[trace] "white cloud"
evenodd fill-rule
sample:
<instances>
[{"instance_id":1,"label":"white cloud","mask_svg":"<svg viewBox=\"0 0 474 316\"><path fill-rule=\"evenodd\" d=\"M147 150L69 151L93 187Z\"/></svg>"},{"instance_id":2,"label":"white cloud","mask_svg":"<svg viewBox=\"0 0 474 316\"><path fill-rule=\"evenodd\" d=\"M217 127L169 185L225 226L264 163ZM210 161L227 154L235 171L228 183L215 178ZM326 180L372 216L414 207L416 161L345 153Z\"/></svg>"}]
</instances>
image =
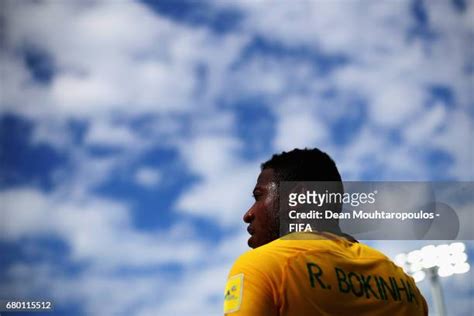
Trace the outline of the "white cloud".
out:
<instances>
[{"instance_id":1,"label":"white cloud","mask_svg":"<svg viewBox=\"0 0 474 316\"><path fill-rule=\"evenodd\" d=\"M71 249L70 259L74 262L91 262L97 267L103 266L109 268L133 266L139 267L171 263L188 263L196 260L206 247L198 240L194 240L185 235L169 234L165 231L150 233L140 231L133 226L130 216L131 211L128 206L119 202L91 196L76 199L71 196L65 196L59 192L48 194L29 188L5 190L0 193L0 200L2 204L2 217L1 236L3 240L17 241L24 237L31 237L39 235L53 235L66 243Z\"/></svg>"},{"instance_id":2,"label":"white cloud","mask_svg":"<svg viewBox=\"0 0 474 316\"><path fill-rule=\"evenodd\" d=\"M332 53L344 53L348 52L364 57L373 50L379 48L389 48L399 44L410 20L409 11L409 1L392 3L364 2L347 3L349 2L341 0L328 2L324 1L302 1L297 5L289 5L285 2L271 3L267 1L233 1L232 5L245 12L245 20L244 27L246 31L290 45L305 45L313 48L320 47L325 51ZM388 32L396 36L390 41L378 41ZM292 21L292 23L282 23L282 21Z\"/></svg>"},{"instance_id":3,"label":"white cloud","mask_svg":"<svg viewBox=\"0 0 474 316\"><path fill-rule=\"evenodd\" d=\"M251 192L259 172L258 162L247 162L238 158L242 144L236 139L229 136L216 136L204 134L188 141L181 149L184 158L187 164L194 173L200 176L200 180L180 197L176 203L176 208L182 212L210 218L223 225L234 225L239 222L250 204Z\"/></svg>"},{"instance_id":4,"label":"white cloud","mask_svg":"<svg viewBox=\"0 0 474 316\"><path fill-rule=\"evenodd\" d=\"M123 125L115 124L109 121L97 119L96 118L88 129L84 140L86 144L91 145L97 145L123 147L138 147L143 146L145 142L128 127Z\"/></svg>"},{"instance_id":5,"label":"white cloud","mask_svg":"<svg viewBox=\"0 0 474 316\"><path fill-rule=\"evenodd\" d=\"M12 282L0 284L0 294L18 295L18 297L30 297L36 291L48 294L58 306L67 302L71 303L79 302L87 314L116 315L126 314L130 311L137 315L172 315L194 311L196 315L220 315L222 307L221 299L228 271L235 257L220 254L223 248L227 254L237 246L240 252L246 250L238 244L220 244L202 253L207 255L201 256L202 264L185 266L180 273L174 276L167 275L165 270L123 275L109 270L90 268L86 268L76 275L68 275L57 272L61 269L53 263L33 265L18 264L10 267L6 272ZM15 285L29 283L29 287L20 286L14 289L9 285ZM133 293L129 293L130 288L134 289Z\"/></svg>"},{"instance_id":6,"label":"white cloud","mask_svg":"<svg viewBox=\"0 0 474 316\"><path fill-rule=\"evenodd\" d=\"M462 110L455 110L447 115L441 132L440 132L430 141L435 145L449 153L455 160L448 174L463 181L472 181L474 174L474 161L473 157L474 147L474 127L472 118Z\"/></svg>"},{"instance_id":7,"label":"white cloud","mask_svg":"<svg viewBox=\"0 0 474 316\"><path fill-rule=\"evenodd\" d=\"M137 184L146 188L152 188L159 184L162 178L162 174L161 173L158 169L147 167L141 167L135 172L134 179Z\"/></svg>"},{"instance_id":8,"label":"white cloud","mask_svg":"<svg viewBox=\"0 0 474 316\"><path fill-rule=\"evenodd\" d=\"M329 136L327 131L328 127L318 118L318 114L308 102L308 98L290 98L279 105L278 114L278 119L276 135L274 142L274 147L279 151L287 151L296 148L301 148L324 147L324 143L327 142Z\"/></svg>"},{"instance_id":9,"label":"white cloud","mask_svg":"<svg viewBox=\"0 0 474 316\"><path fill-rule=\"evenodd\" d=\"M70 195L74 197L87 197L89 193L111 178L115 171L123 167L129 157L123 157L119 155L99 157L87 153L81 148L74 148L69 151L71 161L56 172L54 180L58 186L58 190L64 192L65 195Z\"/></svg>"},{"instance_id":10,"label":"white cloud","mask_svg":"<svg viewBox=\"0 0 474 316\"><path fill-rule=\"evenodd\" d=\"M237 139L229 136L215 136L211 134L195 138L183 146L183 156L191 170L200 175L206 177L218 176L225 172L230 167L237 162L236 158L238 151L242 145Z\"/></svg>"},{"instance_id":11,"label":"white cloud","mask_svg":"<svg viewBox=\"0 0 474 316\"><path fill-rule=\"evenodd\" d=\"M442 126L446 122L447 118L447 113L446 109L443 104L436 103L431 109L427 109L423 116L423 118L409 125L407 129L403 130L403 134L410 143L415 144L413 143L421 144L431 137L435 136L436 130Z\"/></svg>"},{"instance_id":12,"label":"white cloud","mask_svg":"<svg viewBox=\"0 0 474 316\"><path fill-rule=\"evenodd\" d=\"M71 304L79 304L84 314L119 315L126 315L128 310L136 310L139 306L156 304L166 292L166 278L156 272L145 275L123 275L102 270L97 271L87 268L76 275L69 275L59 272L62 268L56 263L29 265L20 263L11 266L6 272L12 282L11 284L2 283L0 287L0 295L8 297L28 297L37 296L40 292L42 298L52 299L55 309L67 307L64 302ZM14 286L21 284L28 284L28 287L22 286ZM135 289L130 292L130 288Z\"/></svg>"},{"instance_id":13,"label":"white cloud","mask_svg":"<svg viewBox=\"0 0 474 316\"><path fill-rule=\"evenodd\" d=\"M216 66L210 70L211 80L217 84L223 72L241 45L236 37L220 38L203 28L193 28L181 25L154 13L141 4L133 2L111 3L98 2L88 6L50 2L45 4L30 2L8 2L5 6L7 10L7 53L23 48L25 44L49 54L55 64L55 74L50 85L25 84L30 78L25 68L14 54L7 54L3 61L6 65L8 93L2 101L7 110L28 114L34 117L41 117L50 113L63 116L92 118L115 111L131 114L146 113L181 112L186 111L201 100L195 98L200 95L196 67L200 64L206 65L212 62Z\"/></svg>"}]
</instances>

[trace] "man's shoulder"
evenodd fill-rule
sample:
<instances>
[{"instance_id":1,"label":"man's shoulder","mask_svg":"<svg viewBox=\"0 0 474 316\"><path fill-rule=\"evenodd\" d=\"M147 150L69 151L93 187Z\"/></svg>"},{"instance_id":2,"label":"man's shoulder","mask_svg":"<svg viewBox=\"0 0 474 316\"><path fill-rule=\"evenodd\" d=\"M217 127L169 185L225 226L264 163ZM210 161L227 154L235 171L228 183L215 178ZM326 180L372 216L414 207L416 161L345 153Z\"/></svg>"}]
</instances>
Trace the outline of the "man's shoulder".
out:
<instances>
[{"instance_id":1,"label":"man's shoulder","mask_svg":"<svg viewBox=\"0 0 474 316\"><path fill-rule=\"evenodd\" d=\"M355 242L315 239L304 239L280 238L260 247L246 252L239 256L234 265L252 267L256 269L260 267L265 270L272 268L281 268L293 258L309 255L321 255L324 260L330 260L337 257L341 260L344 258L349 261L368 260L374 260L391 261L388 257L379 251L367 245L361 243Z\"/></svg>"},{"instance_id":2,"label":"man's shoulder","mask_svg":"<svg viewBox=\"0 0 474 316\"><path fill-rule=\"evenodd\" d=\"M269 243L254 249L249 250L240 255L236 261L236 263L249 263L258 264L262 262L262 260L266 261L271 260L278 260L282 253L279 251L282 246L278 243L278 239Z\"/></svg>"},{"instance_id":3,"label":"man's shoulder","mask_svg":"<svg viewBox=\"0 0 474 316\"><path fill-rule=\"evenodd\" d=\"M238 257L233 266L249 266L257 269L261 267L264 270L268 270L274 268L281 268L286 263L288 259L293 257L309 249L307 245L302 241L292 240L277 239L269 243L254 249L249 250Z\"/></svg>"},{"instance_id":4,"label":"man's shoulder","mask_svg":"<svg viewBox=\"0 0 474 316\"><path fill-rule=\"evenodd\" d=\"M232 268L232 272L236 273L239 272L251 272L249 271L267 273L272 271L275 272L279 271L286 260L288 254L284 247L279 240L275 240L267 244L254 249L249 250L240 255L235 261Z\"/></svg>"},{"instance_id":5,"label":"man's shoulder","mask_svg":"<svg viewBox=\"0 0 474 316\"><path fill-rule=\"evenodd\" d=\"M369 258L381 260L389 260L386 256L380 252L366 245L357 242L353 242L342 239L326 239L316 235L291 234L268 243L255 249L249 250L239 256L233 265L239 267L243 266L258 270L260 268L264 270L281 268L293 258L309 254L313 255L324 254L324 258L329 259L327 255L328 253L335 257L345 258L348 260L356 260L361 257L365 260Z\"/></svg>"}]
</instances>

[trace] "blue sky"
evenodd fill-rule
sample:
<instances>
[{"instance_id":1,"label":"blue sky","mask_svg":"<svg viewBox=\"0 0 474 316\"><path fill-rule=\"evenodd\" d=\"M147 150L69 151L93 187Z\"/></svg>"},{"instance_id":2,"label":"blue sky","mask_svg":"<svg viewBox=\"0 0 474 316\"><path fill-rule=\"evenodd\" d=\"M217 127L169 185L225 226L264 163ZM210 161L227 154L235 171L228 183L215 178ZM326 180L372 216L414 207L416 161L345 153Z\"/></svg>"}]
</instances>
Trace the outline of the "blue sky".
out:
<instances>
[{"instance_id":1,"label":"blue sky","mask_svg":"<svg viewBox=\"0 0 474 316\"><path fill-rule=\"evenodd\" d=\"M1 224L0 229L0 297L47 297L56 300L58 314L145 315L220 315L226 274L235 258L248 249L242 215L251 204L251 191L261 163L276 152L301 147L318 147L332 154L345 180L473 180L473 75L474 3L470 1L299 1L295 2L231 1L60 2L2 1L2 11L6 26L1 56L0 177ZM474 279L471 273L443 280L448 309L454 315L467 315L473 311ZM374 242L370 244L392 256L422 246L423 242ZM431 305L428 283L419 284ZM472 259L474 243L467 244Z\"/></svg>"}]
</instances>

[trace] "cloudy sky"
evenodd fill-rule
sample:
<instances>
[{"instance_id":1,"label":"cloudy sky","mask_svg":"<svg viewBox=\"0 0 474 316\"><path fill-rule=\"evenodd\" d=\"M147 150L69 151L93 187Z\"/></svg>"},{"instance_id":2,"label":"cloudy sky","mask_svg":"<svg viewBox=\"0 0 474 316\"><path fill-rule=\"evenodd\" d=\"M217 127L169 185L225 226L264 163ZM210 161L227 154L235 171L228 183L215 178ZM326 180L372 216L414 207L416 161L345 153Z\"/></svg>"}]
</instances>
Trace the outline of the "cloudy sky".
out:
<instances>
[{"instance_id":1,"label":"cloudy sky","mask_svg":"<svg viewBox=\"0 0 474 316\"><path fill-rule=\"evenodd\" d=\"M0 108L0 297L26 298L35 297L53 298L58 315L220 315L226 275L234 259L246 250L247 233L241 218L252 202L251 193L261 163L274 153L299 147L319 147L333 156L345 180L440 180L473 181L473 141L474 1L295 1L156 1L2 1L0 10L2 26ZM474 278L472 273L443 280L448 310L452 315L469 315L473 312ZM369 243L390 255L418 248L423 242L373 242ZM419 283L433 310L428 282ZM470 258L474 256L474 242L468 242Z\"/></svg>"}]
</instances>

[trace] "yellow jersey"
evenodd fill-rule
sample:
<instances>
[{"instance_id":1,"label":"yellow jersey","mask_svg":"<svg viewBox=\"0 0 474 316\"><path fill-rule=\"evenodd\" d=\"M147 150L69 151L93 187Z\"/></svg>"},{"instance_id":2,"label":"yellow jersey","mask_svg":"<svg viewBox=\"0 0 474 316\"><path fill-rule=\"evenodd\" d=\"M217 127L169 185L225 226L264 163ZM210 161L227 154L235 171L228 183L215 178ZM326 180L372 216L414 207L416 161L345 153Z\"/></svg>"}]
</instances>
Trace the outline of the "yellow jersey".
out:
<instances>
[{"instance_id":1,"label":"yellow jersey","mask_svg":"<svg viewBox=\"0 0 474 316\"><path fill-rule=\"evenodd\" d=\"M245 253L237 259L229 274L225 291L224 304L224 314L234 316L270 316L341 315L381 315L385 316L410 315L428 315L427 305L413 279L387 257L369 246L328 233L311 234L311 239L301 233L294 233Z\"/></svg>"}]
</instances>

